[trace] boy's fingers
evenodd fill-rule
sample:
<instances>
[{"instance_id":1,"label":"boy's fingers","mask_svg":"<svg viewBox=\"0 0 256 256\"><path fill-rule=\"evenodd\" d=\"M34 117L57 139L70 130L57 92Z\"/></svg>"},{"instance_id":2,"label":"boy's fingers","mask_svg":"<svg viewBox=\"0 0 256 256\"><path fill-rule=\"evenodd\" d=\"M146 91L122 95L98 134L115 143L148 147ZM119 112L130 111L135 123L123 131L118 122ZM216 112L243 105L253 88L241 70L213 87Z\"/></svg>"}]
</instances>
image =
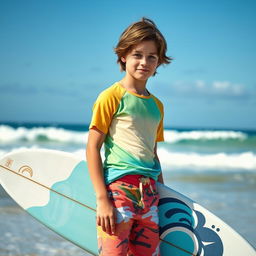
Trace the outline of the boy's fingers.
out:
<instances>
[{"instance_id":1,"label":"boy's fingers","mask_svg":"<svg viewBox=\"0 0 256 256\"><path fill-rule=\"evenodd\" d=\"M106 232L106 229L105 220L103 217L101 220L101 226L103 231Z\"/></svg>"},{"instance_id":2,"label":"boy's fingers","mask_svg":"<svg viewBox=\"0 0 256 256\"><path fill-rule=\"evenodd\" d=\"M111 234L115 234L115 217L111 218L110 219L110 224Z\"/></svg>"},{"instance_id":3,"label":"boy's fingers","mask_svg":"<svg viewBox=\"0 0 256 256\"><path fill-rule=\"evenodd\" d=\"M110 234L110 221L109 217L106 217L105 222L106 233Z\"/></svg>"},{"instance_id":4,"label":"boy's fingers","mask_svg":"<svg viewBox=\"0 0 256 256\"><path fill-rule=\"evenodd\" d=\"M115 234L115 230L116 226L115 225L116 219L116 215L114 211L108 215L103 216L99 215L96 217L97 225L100 226L101 226L103 232L105 232L109 234L110 235Z\"/></svg>"}]
</instances>

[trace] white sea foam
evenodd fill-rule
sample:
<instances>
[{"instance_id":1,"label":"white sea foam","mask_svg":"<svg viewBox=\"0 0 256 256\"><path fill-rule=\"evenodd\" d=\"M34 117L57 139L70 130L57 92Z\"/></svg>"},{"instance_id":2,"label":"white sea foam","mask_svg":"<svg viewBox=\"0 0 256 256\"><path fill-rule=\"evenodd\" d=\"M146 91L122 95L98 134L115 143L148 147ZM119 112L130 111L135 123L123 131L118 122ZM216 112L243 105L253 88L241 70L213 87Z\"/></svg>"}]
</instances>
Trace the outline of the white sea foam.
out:
<instances>
[{"instance_id":1,"label":"white sea foam","mask_svg":"<svg viewBox=\"0 0 256 256\"><path fill-rule=\"evenodd\" d=\"M164 134L165 136L165 141L171 143L175 143L179 141L186 140L192 140L196 141L197 140L221 140L234 139L243 140L247 138L247 136L245 133L237 131L198 131L183 131L169 130L165 130Z\"/></svg>"},{"instance_id":2,"label":"white sea foam","mask_svg":"<svg viewBox=\"0 0 256 256\"><path fill-rule=\"evenodd\" d=\"M78 131L68 130L63 128L49 127L35 127L30 129L23 127L14 128L10 126L4 125L0 125L0 143L14 143L19 141L40 142L46 141L51 141L63 143L70 143L83 144L87 142L88 132L84 131ZM247 134L237 131L213 131L207 130L203 131L186 131L168 130L164 130L165 137L165 141L169 143L176 143L180 141L187 140L197 141L198 140L226 140L231 139L240 140L244 140L247 138Z\"/></svg>"},{"instance_id":3,"label":"white sea foam","mask_svg":"<svg viewBox=\"0 0 256 256\"><path fill-rule=\"evenodd\" d=\"M40 141L51 141L65 143L85 143L87 140L88 133L84 132L72 131L61 128L49 127L39 127L28 129L29 128L20 127L16 129L9 126L4 125L0 125L0 142L3 143L13 143L19 141L27 141L31 142Z\"/></svg>"},{"instance_id":4,"label":"white sea foam","mask_svg":"<svg viewBox=\"0 0 256 256\"><path fill-rule=\"evenodd\" d=\"M238 170L256 171L256 155L252 152L246 152L234 154L221 153L211 154L187 153L171 152L163 148L159 148L158 153L160 161L162 165L165 169L178 168L187 169L192 170L190 169L195 169L210 170L208 169L217 170Z\"/></svg>"}]
</instances>

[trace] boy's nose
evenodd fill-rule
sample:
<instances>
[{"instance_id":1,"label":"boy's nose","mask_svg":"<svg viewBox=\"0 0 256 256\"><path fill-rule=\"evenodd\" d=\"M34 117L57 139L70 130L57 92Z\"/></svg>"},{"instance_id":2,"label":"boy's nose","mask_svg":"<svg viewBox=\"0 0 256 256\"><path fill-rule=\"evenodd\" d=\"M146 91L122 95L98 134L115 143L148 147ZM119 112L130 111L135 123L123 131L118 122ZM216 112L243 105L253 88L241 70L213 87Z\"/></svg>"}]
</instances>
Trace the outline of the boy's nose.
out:
<instances>
[{"instance_id":1,"label":"boy's nose","mask_svg":"<svg viewBox=\"0 0 256 256\"><path fill-rule=\"evenodd\" d=\"M148 58L145 57L141 58L141 63L142 65L146 65L147 63L147 59Z\"/></svg>"}]
</instances>

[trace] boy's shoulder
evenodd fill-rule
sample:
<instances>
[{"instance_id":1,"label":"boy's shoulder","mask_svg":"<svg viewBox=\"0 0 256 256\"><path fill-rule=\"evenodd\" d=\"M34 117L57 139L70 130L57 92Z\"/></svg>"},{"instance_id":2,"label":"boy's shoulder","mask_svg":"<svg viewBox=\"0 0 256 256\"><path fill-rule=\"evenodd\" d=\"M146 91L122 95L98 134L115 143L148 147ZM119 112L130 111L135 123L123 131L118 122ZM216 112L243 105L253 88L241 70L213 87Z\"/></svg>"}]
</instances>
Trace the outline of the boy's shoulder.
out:
<instances>
[{"instance_id":1,"label":"boy's shoulder","mask_svg":"<svg viewBox=\"0 0 256 256\"><path fill-rule=\"evenodd\" d=\"M124 94L125 91L123 87L118 84L118 82L117 82L113 84L102 91L99 95L99 96L104 97L109 97L115 95Z\"/></svg>"},{"instance_id":2,"label":"boy's shoulder","mask_svg":"<svg viewBox=\"0 0 256 256\"><path fill-rule=\"evenodd\" d=\"M115 83L105 89L99 94L98 99L104 100L105 99L117 98L121 98L125 92L125 90L124 88L120 86L118 82Z\"/></svg>"}]
</instances>

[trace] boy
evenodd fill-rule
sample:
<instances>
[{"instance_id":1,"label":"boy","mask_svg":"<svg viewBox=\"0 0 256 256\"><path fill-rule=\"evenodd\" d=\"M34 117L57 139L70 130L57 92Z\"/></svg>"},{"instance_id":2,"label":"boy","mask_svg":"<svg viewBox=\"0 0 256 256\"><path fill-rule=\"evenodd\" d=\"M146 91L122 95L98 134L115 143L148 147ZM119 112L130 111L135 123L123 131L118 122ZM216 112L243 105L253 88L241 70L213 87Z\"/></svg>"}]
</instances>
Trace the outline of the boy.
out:
<instances>
[{"instance_id":1,"label":"boy","mask_svg":"<svg viewBox=\"0 0 256 256\"><path fill-rule=\"evenodd\" d=\"M125 74L124 78L111 86L100 94L94 105L87 146L87 158L90 175L96 192L97 208L97 222L99 254L106 256L129 255L144 256L159 255L158 245L159 241L158 228L158 194L156 188L156 181L164 183L157 154L157 142L163 141L163 104L145 88L148 78L155 75L158 66L170 63L171 59L166 56L167 46L164 37L151 20L144 18L140 21L132 24L123 32L115 49L121 69ZM105 149L105 160L102 166L100 150L104 142Z\"/></svg>"}]
</instances>

